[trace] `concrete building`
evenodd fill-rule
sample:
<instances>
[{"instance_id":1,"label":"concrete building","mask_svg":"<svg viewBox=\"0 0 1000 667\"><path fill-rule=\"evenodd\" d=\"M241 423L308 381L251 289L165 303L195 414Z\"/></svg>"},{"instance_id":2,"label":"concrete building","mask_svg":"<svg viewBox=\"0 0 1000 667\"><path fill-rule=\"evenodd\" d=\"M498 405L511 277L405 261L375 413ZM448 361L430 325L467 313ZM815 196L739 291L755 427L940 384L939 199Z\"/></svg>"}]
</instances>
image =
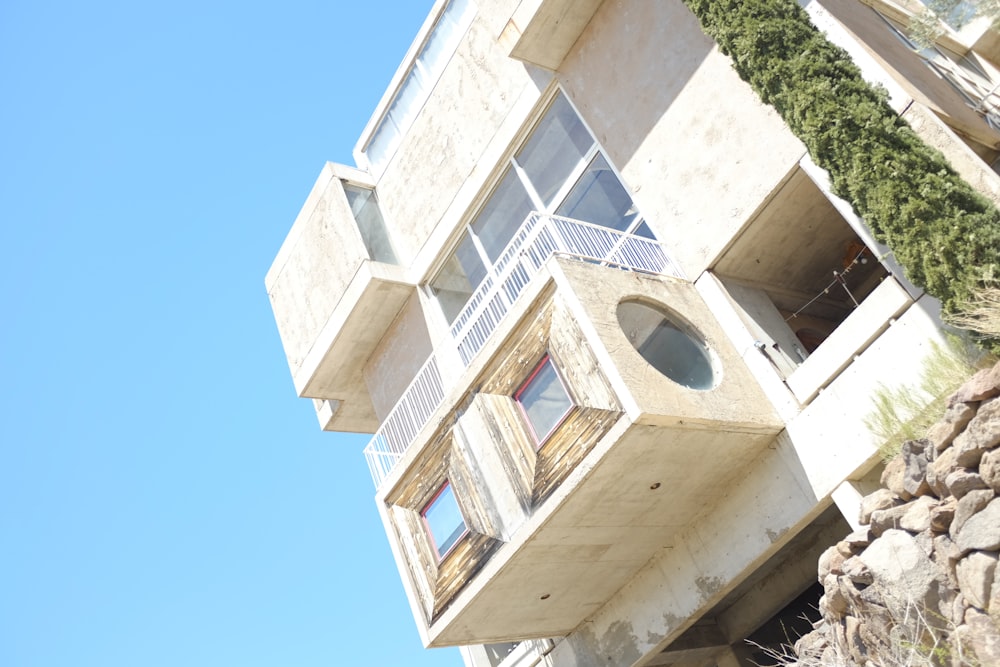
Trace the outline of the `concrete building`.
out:
<instances>
[{"instance_id":1,"label":"concrete building","mask_svg":"<svg viewBox=\"0 0 1000 667\"><path fill-rule=\"evenodd\" d=\"M909 283L887 248L878 245L774 111L761 103L679 0L438 0L356 146L356 166L325 166L265 279L297 392L313 401L323 430L373 433L367 452L385 530L425 645L460 645L469 666L586 665L750 665L756 651L743 640L772 645L820 595L814 585L817 554L852 529L859 499L879 480L878 444L863 424L877 388L918 382L922 359L940 336L936 302ZM997 34L980 24L943 34L937 47L916 53L903 34L914 3L867 0L803 1L814 21L890 93L893 106L975 186L997 200L1000 180L992 168L1000 146L993 100L1000 50Z\"/></svg>"}]
</instances>

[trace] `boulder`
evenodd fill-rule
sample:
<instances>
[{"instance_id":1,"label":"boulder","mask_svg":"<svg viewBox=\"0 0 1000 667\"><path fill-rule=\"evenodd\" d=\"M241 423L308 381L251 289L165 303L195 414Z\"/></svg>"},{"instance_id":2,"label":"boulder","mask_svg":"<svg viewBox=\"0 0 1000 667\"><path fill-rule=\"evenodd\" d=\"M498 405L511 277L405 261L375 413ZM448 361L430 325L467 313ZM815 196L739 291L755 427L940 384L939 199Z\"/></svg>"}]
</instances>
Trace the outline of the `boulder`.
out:
<instances>
[{"instance_id":1,"label":"boulder","mask_svg":"<svg viewBox=\"0 0 1000 667\"><path fill-rule=\"evenodd\" d=\"M877 538L880 538L888 529L898 529L901 518L905 514L908 509L909 505L901 505L887 509L874 511L870 518L870 532ZM873 544L877 544L878 540L876 539Z\"/></svg>"},{"instance_id":2,"label":"boulder","mask_svg":"<svg viewBox=\"0 0 1000 667\"><path fill-rule=\"evenodd\" d=\"M977 467L984 453L995 448L1000 442L1000 400L993 399L981 405L976 415L970 422L964 432L958 435L954 440L952 446L956 453L956 460L959 465L965 467Z\"/></svg>"},{"instance_id":3,"label":"boulder","mask_svg":"<svg viewBox=\"0 0 1000 667\"><path fill-rule=\"evenodd\" d=\"M980 462L979 469L979 473L986 485L995 493L1000 494L1000 449L995 449L984 454Z\"/></svg>"},{"instance_id":4,"label":"boulder","mask_svg":"<svg viewBox=\"0 0 1000 667\"><path fill-rule=\"evenodd\" d=\"M946 533L952 523L957 505L957 501L953 498L948 498L946 501L939 503L932 508L930 516L930 527L933 532L938 533Z\"/></svg>"},{"instance_id":5,"label":"boulder","mask_svg":"<svg viewBox=\"0 0 1000 667\"><path fill-rule=\"evenodd\" d=\"M904 480L906 472L906 467L904 459L901 455L897 455L887 463L881 476L881 484L895 494L905 501L910 500L913 496L904 488Z\"/></svg>"},{"instance_id":6,"label":"boulder","mask_svg":"<svg viewBox=\"0 0 1000 667\"><path fill-rule=\"evenodd\" d=\"M989 490L975 490L970 492L958 502L953 520L949 530L950 535L954 539L967 520L982 509L988 505L995 495Z\"/></svg>"},{"instance_id":7,"label":"boulder","mask_svg":"<svg viewBox=\"0 0 1000 667\"><path fill-rule=\"evenodd\" d=\"M979 371L971 378L948 399L948 406L952 407L960 403L973 403L981 401L1000 395L1000 364L990 368Z\"/></svg>"},{"instance_id":8,"label":"boulder","mask_svg":"<svg viewBox=\"0 0 1000 667\"><path fill-rule=\"evenodd\" d=\"M960 555L958 550L952 539L947 534L935 536L933 544L933 551L931 557L934 562L937 566L946 576L948 584L951 588L958 589L958 581L955 569L956 563Z\"/></svg>"},{"instance_id":9,"label":"boulder","mask_svg":"<svg viewBox=\"0 0 1000 667\"><path fill-rule=\"evenodd\" d=\"M921 496L907 505L907 510L900 519L899 526L904 529L912 533L921 533L930 529L931 521L931 514L934 508L941 503L940 501L930 496Z\"/></svg>"},{"instance_id":10,"label":"boulder","mask_svg":"<svg viewBox=\"0 0 1000 667\"><path fill-rule=\"evenodd\" d=\"M1000 665L1000 633L995 622L987 615L977 610L970 608L965 612L965 625L966 631L962 633L962 645L972 651L980 665Z\"/></svg>"},{"instance_id":11,"label":"boulder","mask_svg":"<svg viewBox=\"0 0 1000 667\"><path fill-rule=\"evenodd\" d=\"M968 423L975 415L976 411L966 403L957 403L947 409L942 419L929 428L926 438L939 453L951 444L955 436L963 430Z\"/></svg>"},{"instance_id":12,"label":"boulder","mask_svg":"<svg viewBox=\"0 0 1000 667\"><path fill-rule=\"evenodd\" d=\"M908 440L902 445L901 454L904 464L904 472L902 482L904 490L912 496L921 496L931 492L926 480L926 473L929 461L928 450L934 451L928 439Z\"/></svg>"},{"instance_id":13,"label":"boulder","mask_svg":"<svg viewBox=\"0 0 1000 667\"><path fill-rule=\"evenodd\" d=\"M844 576L851 580L857 586L862 587L867 586L873 583L874 577L866 564L859 557L855 556L844 561L842 569Z\"/></svg>"},{"instance_id":14,"label":"boulder","mask_svg":"<svg viewBox=\"0 0 1000 667\"><path fill-rule=\"evenodd\" d=\"M822 581L824 589L824 595L826 611L835 618L843 618L849 608L850 602L849 594L843 590L838 580L840 578L834 574L827 574Z\"/></svg>"},{"instance_id":15,"label":"boulder","mask_svg":"<svg viewBox=\"0 0 1000 667\"><path fill-rule=\"evenodd\" d=\"M956 573L960 589L966 600L972 605L980 609L986 610L990 599L993 583L997 568L998 557L996 553L989 553L981 551L973 551L959 560L956 566Z\"/></svg>"},{"instance_id":16,"label":"boulder","mask_svg":"<svg viewBox=\"0 0 1000 667\"><path fill-rule=\"evenodd\" d=\"M838 575L843 573L841 567L845 559L844 555L840 553L835 545L826 549L820 556L818 560L818 568L817 573L819 582L823 583L827 575L831 574Z\"/></svg>"},{"instance_id":17,"label":"boulder","mask_svg":"<svg viewBox=\"0 0 1000 667\"><path fill-rule=\"evenodd\" d=\"M872 513L870 529L875 536L881 536L887 529L898 528L914 533L919 533L929 529L931 524L931 510L941 502L930 496L920 496L914 501L884 510L878 510Z\"/></svg>"},{"instance_id":18,"label":"boulder","mask_svg":"<svg viewBox=\"0 0 1000 667\"><path fill-rule=\"evenodd\" d=\"M962 554L972 550L986 550L997 551L1000 547L1000 498L993 498L986 507L972 516L963 524L954 537L956 544ZM985 493L992 493L990 490Z\"/></svg>"},{"instance_id":19,"label":"boulder","mask_svg":"<svg viewBox=\"0 0 1000 667\"><path fill-rule=\"evenodd\" d=\"M949 493L945 480L948 474L949 474L958 467L956 461L956 451L951 447L946 449L928 466L927 475L927 481L933 492L940 498L945 498Z\"/></svg>"},{"instance_id":20,"label":"boulder","mask_svg":"<svg viewBox=\"0 0 1000 667\"><path fill-rule=\"evenodd\" d=\"M969 491L988 488L986 484L978 472L965 468L958 468L949 473L945 480L945 485L949 491L956 499L960 499L966 495Z\"/></svg>"},{"instance_id":21,"label":"boulder","mask_svg":"<svg viewBox=\"0 0 1000 667\"><path fill-rule=\"evenodd\" d=\"M874 511L888 509L900 505L903 501L895 494L889 490L884 488L880 488L874 492L863 497L860 503L859 522L862 524L869 524L871 519L871 515Z\"/></svg>"},{"instance_id":22,"label":"boulder","mask_svg":"<svg viewBox=\"0 0 1000 667\"><path fill-rule=\"evenodd\" d=\"M884 603L894 618L905 618L908 612L912 613L912 608L938 610L943 602L942 593L947 584L945 576L917 543L913 536L902 530L889 529L859 556L872 574L875 582L864 593L874 589L880 593Z\"/></svg>"}]
</instances>

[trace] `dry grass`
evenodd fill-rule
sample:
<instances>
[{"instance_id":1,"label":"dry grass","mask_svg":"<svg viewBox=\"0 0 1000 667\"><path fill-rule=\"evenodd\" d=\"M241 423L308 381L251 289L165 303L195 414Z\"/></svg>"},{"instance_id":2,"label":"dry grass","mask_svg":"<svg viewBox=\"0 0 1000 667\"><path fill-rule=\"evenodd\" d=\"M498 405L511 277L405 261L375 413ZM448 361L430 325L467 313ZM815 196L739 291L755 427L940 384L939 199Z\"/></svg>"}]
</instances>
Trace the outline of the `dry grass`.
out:
<instances>
[{"instance_id":1,"label":"dry grass","mask_svg":"<svg viewBox=\"0 0 1000 667\"><path fill-rule=\"evenodd\" d=\"M970 302L963 306L961 312L949 317L948 322L955 326L975 333L985 338L996 339L1000 338L1000 287L993 286L978 292Z\"/></svg>"},{"instance_id":2,"label":"dry grass","mask_svg":"<svg viewBox=\"0 0 1000 667\"><path fill-rule=\"evenodd\" d=\"M858 667L868 664L880 667L984 667L957 639L954 625L936 617L932 623L916 604L910 603L897 618L885 619L881 613L878 618L867 618L856 610L854 614L863 623L886 631L871 636L878 636L878 643L865 646L865 652L852 656L845 646L837 642L821 644L800 641L794 647L790 643L775 649L756 645L766 654L770 664L779 667ZM836 633L831 625L825 623L820 626L827 638Z\"/></svg>"},{"instance_id":3,"label":"dry grass","mask_svg":"<svg viewBox=\"0 0 1000 667\"><path fill-rule=\"evenodd\" d=\"M880 452L886 461L898 453L904 441L924 437L928 428L936 422L944 411L946 398L963 384L976 370L992 363L996 359L986 356L965 339L956 335L949 336L947 346L934 342L931 351L924 360L919 384L891 388L882 383L875 395L875 405L865 420L865 424L881 443Z\"/></svg>"}]
</instances>

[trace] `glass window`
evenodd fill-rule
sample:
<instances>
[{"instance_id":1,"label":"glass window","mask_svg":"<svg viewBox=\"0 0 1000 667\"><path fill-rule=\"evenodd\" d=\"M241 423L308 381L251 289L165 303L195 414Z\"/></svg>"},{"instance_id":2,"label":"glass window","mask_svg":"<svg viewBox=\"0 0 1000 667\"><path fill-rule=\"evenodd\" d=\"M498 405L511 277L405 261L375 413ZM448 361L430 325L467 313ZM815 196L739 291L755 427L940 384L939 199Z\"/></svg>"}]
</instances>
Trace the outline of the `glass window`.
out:
<instances>
[{"instance_id":1,"label":"glass window","mask_svg":"<svg viewBox=\"0 0 1000 667\"><path fill-rule=\"evenodd\" d=\"M618 305L617 313L619 322L629 341L645 360L658 371L675 382L691 389L704 390L712 388L716 380L712 356L705 344L691 333L689 328L658 308L639 302L624 302Z\"/></svg>"},{"instance_id":2,"label":"glass window","mask_svg":"<svg viewBox=\"0 0 1000 667\"><path fill-rule=\"evenodd\" d=\"M457 248L448 259L444 266L431 283L431 287L449 323L455 320L473 293L486 276L486 268L470 236L467 231L462 237Z\"/></svg>"},{"instance_id":3,"label":"glass window","mask_svg":"<svg viewBox=\"0 0 1000 667\"><path fill-rule=\"evenodd\" d=\"M526 144L515 157L534 187L542 203L547 206L553 203L553 199L594 144L594 140L564 96L558 95Z\"/></svg>"},{"instance_id":4,"label":"glass window","mask_svg":"<svg viewBox=\"0 0 1000 667\"><path fill-rule=\"evenodd\" d=\"M563 216L654 239L652 232L642 221L629 195L566 98L560 94L554 100L520 151L511 159L498 184L475 219L468 227L468 247L459 247L448 260L443 271L431 281L432 292L437 295L443 312L450 324L454 323L479 284L471 278L489 274L532 211ZM444 285L453 283L456 275L467 277L469 284L445 290ZM594 247L572 246L578 241L570 241L564 250L584 254ZM463 253L476 251L481 254L473 272L471 258L464 258ZM617 237L608 234L603 240L609 247L619 242Z\"/></svg>"},{"instance_id":5,"label":"glass window","mask_svg":"<svg viewBox=\"0 0 1000 667\"><path fill-rule=\"evenodd\" d=\"M360 232L371 259L381 262L396 264L397 260L388 237L387 231L378 204L376 195L373 189L359 187L345 182L343 187Z\"/></svg>"},{"instance_id":6,"label":"glass window","mask_svg":"<svg viewBox=\"0 0 1000 667\"><path fill-rule=\"evenodd\" d=\"M555 429L569 412L572 402L550 358L546 356L515 395L515 399L521 407L537 444L541 444Z\"/></svg>"},{"instance_id":7,"label":"glass window","mask_svg":"<svg viewBox=\"0 0 1000 667\"><path fill-rule=\"evenodd\" d=\"M473 230L483 247L490 261L497 262L503 250L534 207L524 186L513 169L509 169L472 225Z\"/></svg>"},{"instance_id":8,"label":"glass window","mask_svg":"<svg viewBox=\"0 0 1000 667\"><path fill-rule=\"evenodd\" d=\"M443 559L457 543L459 539L467 533L468 529L463 518L450 483L446 481L421 513L433 546L439 558Z\"/></svg>"},{"instance_id":9,"label":"glass window","mask_svg":"<svg viewBox=\"0 0 1000 667\"><path fill-rule=\"evenodd\" d=\"M409 69L386 112L373 132L364 151L373 170L380 172L395 152L402 139L426 101L450 58L475 15L475 5L469 0L452 0L445 9Z\"/></svg>"},{"instance_id":10,"label":"glass window","mask_svg":"<svg viewBox=\"0 0 1000 667\"><path fill-rule=\"evenodd\" d=\"M555 214L622 231L628 230L635 220L638 214L630 196L625 190L604 157L599 154L592 161Z\"/></svg>"}]
</instances>

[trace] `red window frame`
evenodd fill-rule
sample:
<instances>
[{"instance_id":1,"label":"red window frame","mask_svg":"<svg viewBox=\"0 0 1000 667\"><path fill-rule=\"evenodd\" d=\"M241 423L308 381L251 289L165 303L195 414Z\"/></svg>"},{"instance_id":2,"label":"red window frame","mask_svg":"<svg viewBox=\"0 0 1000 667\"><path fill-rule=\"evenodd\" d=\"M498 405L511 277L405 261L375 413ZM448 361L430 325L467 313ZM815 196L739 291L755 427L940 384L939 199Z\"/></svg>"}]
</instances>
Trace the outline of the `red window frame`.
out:
<instances>
[{"instance_id":1,"label":"red window frame","mask_svg":"<svg viewBox=\"0 0 1000 667\"><path fill-rule=\"evenodd\" d=\"M513 397L519 408L530 433L534 437L537 450L558 429L570 413L574 404L572 397L556 366L552 361L550 354L546 353L538 363L530 375L520 386ZM541 437L535 432L535 428L520 398L546 364L550 364L553 372L560 384L570 404L565 411L553 425L548 432Z\"/></svg>"},{"instance_id":2,"label":"red window frame","mask_svg":"<svg viewBox=\"0 0 1000 667\"><path fill-rule=\"evenodd\" d=\"M470 530L453 491L452 492L453 497L464 527L463 532L458 536L447 550L443 554L440 550L429 521L426 516L427 512L447 489L452 486L449 480L446 479L427 503L426 502L420 512L421 519L424 525L425 531L432 547L438 558L439 563L457 547Z\"/></svg>"}]
</instances>

